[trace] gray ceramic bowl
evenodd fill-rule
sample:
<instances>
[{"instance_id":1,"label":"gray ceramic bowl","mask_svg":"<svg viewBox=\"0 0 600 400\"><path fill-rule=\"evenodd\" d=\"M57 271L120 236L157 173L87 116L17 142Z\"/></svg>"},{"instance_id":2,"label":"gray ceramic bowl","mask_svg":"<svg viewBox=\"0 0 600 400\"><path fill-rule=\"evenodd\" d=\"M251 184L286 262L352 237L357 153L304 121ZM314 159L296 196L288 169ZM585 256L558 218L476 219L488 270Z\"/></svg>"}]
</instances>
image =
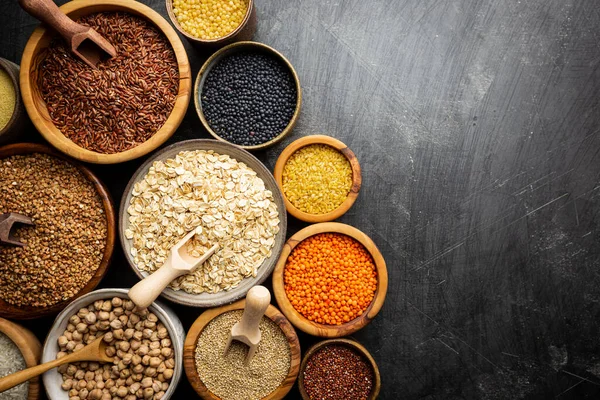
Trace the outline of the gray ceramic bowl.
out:
<instances>
[{"instance_id":1,"label":"gray ceramic bowl","mask_svg":"<svg viewBox=\"0 0 600 400\"><path fill-rule=\"evenodd\" d=\"M135 273L142 279L147 276L148 272L142 272L136 267L131 254L132 241L125 237L125 231L129 226L127 208L130 203L133 185L145 176L154 161L172 158L182 151L205 150L213 150L220 154L226 154L252 168L264 182L267 189L271 191L279 213L280 223L280 232L276 235L271 257L267 258L258 269L256 277L244 279L236 288L228 291L223 291L213 294L206 293L198 294L191 294L181 290L176 291L170 288L165 289L160 296L176 303L196 307L214 307L229 303L244 297L250 288L263 282L271 273L275 267L286 239L287 216L282 194L269 170L256 158L248 152L234 145L224 142L206 139L195 139L176 143L156 153L150 158L138 169L130 180L121 200L119 215L119 235L123 249L129 264Z\"/></svg>"},{"instance_id":2,"label":"gray ceramic bowl","mask_svg":"<svg viewBox=\"0 0 600 400\"><path fill-rule=\"evenodd\" d=\"M47 336L43 349L41 363L54 360L59 350L57 340L67 327L69 318L81 308L87 306L97 300L110 299L114 297L127 298L127 289L101 289L89 293L77 299L67 306L56 318ZM167 328L174 347L175 361L174 373L169 387L162 400L170 399L175 391L183 372L183 343L185 336L185 332L181 323L175 312L160 302L154 302L149 308ZM61 388L62 378L55 368L43 374L43 382L49 400L69 400L68 393Z\"/></svg>"}]
</instances>

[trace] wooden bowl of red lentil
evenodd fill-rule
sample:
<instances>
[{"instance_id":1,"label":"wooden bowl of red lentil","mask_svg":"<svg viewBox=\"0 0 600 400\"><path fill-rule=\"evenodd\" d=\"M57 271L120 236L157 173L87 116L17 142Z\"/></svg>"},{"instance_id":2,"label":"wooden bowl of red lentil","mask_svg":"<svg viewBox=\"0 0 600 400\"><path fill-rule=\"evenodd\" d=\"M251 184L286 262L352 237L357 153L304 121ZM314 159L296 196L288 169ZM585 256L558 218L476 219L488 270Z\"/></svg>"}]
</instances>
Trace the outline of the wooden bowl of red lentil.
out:
<instances>
[{"instance_id":1,"label":"wooden bowl of red lentil","mask_svg":"<svg viewBox=\"0 0 600 400\"><path fill-rule=\"evenodd\" d=\"M0 316L7 318L25 320L55 314L64 309L71 302L95 289L106 273L113 254L115 243L116 227L114 205L108 189L104 185L89 169L60 153L44 145L29 143L20 143L0 147L0 160L17 155L45 154L64 161L78 169L90 182L96 190L103 208L103 213L106 219L106 242L100 263L90 279L75 295L60 301L50 306L41 307L29 306L20 306L14 305L0 298ZM76 275L82 271L75 271ZM61 278L67 279L68 275ZM76 253L71 254L75 257Z\"/></svg>"},{"instance_id":2,"label":"wooden bowl of red lentil","mask_svg":"<svg viewBox=\"0 0 600 400\"><path fill-rule=\"evenodd\" d=\"M202 381L198 373L196 362L196 351L199 339L203 331L211 321L218 317L231 311L243 310L245 305L245 300L240 300L232 304L207 310L198 317L189 330L184 343L184 368L189 381L196 392L200 397L206 400L222 400L211 392ZM300 344L296 333L293 327L283 314L273 306L269 305L264 315L277 325L286 337L289 345L290 355L290 367L287 375L279 387L261 399L264 400L276 400L283 399L291 389L298 376L300 367L301 355Z\"/></svg>"},{"instance_id":3,"label":"wooden bowl of red lentil","mask_svg":"<svg viewBox=\"0 0 600 400\"><path fill-rule=\"evenodd\" d=\"M313 223L328 222L336 219L343 215L351 208L358 196L362 181L360 165L356 156L343 142L326 135L311 135L299 139L293 142L284 149L277 160L274 170L274 176L283 194L287 211L293 216L302 221ZM295 188L292 180L286 181L286 175L289 162L295 155L317 147L320 152L336 153L330 150L335 150L347 160L349 166L345 166L346 170L351 171L351 175L345 187L339 189L344 191L342 198L338 200L339 205L334 204L324 209L322 213L310 213L301 209L298 201L302 201L302 196L310 196L307 190L308 184L311 179L310 171L297 171L297 175L302 176L302 188L296 188L306 193L297 194L289 192ZM326 178L318 183L324 187L316 187L314 192L322 192L331 191L335 175L330 172L331 168L327 165L315 165L318 173L322 173ZM311 169L311 160L322 162L323 156L316 153L312 156L308 155L304 161L297 163L305 169ZM316 208L317 202L312 199L307 202ZM332 200L324 198L323 203L329 205ZM326 154L334 158L336 154ZM297 200L290 197L294 195Z\"/></svg>"},{"instance_id":4,"label":"wooden bowl of red lentil","mask_svg":"<svg viewBox=\"0 0 600 400\"><path fill-rule=\"evenodd\" d=\"M378 397L381 386L381 378L377 364L367 349L354 340L344 339L328 339L314 345L306 352L301 363L298 384L299 390L303 400L313 400L325 397L326 392L328 398L358 398L368 400L374 400ZM338 392L333 396L332 390ZM349 394L350 389L355 396ZM308 393L313 393L313 397Z\"/></svg>"},{"instance_id":5,"label":"wooden bowl of red lentil","mask_svg":"<svg viewBox=\"0 0 600 400\"><path fill-rule=\"evenodd\" d=\"M236 28L235 28L228 33L218 37L204 38L195 36L182 27L174 9L174 0L165 0L167 12L172 23L179 32L191 43L200 48L217 49L226 45L239 41L244 41L251 40L257 28L257 20L254 0L246 0L247 6L244 14ZM228 4L225 2L216 1L215 4L218 6ZM220 15L218 16L227 19L228 15ZM224 14L227 14L227 11L218 9ZM187 2L183 0L183 4Z\"/></svg>"},{"instance_id":6,"label":"wooden bowl of red lentil","mask_svg":"<svg viewBox=\"0 0 600 400\"><path fill-rule=\"evenodd\" d=\"M388 278L385 260L375 244L366 234L349 225L332 222L311 225L299 231L286 242L273 274L273 290L280 309L295 327L313 336L328 337L342 337L353 333L363 328L373 320L383 305L387 292Z\"/></svg>"},{"instance_id":7,"label":"wooden bowl of red lentil","mask_svg":"<svg viewBox=\"0 0 600 400\"><path fill-rule=\"evenodd\" d=\"M63 153L82 161L101 164L121 163L140 157L156 149L172 136L184 118L190 98L191 74L189 62L183 45L177 33L163 17L149 7L133 0L81 0L68 2L59 9L73 19L83 18L98 30L103 29L112 37L117 50L117 55L113 64L106 63L106 69L96 70L83 68L55 39L55 33L42 25L35 30L27 43L21 61L20 81L23 103L33 123L47 141ZM85 101L68 95L80 91Z\"/></svg>"}]
</instances>

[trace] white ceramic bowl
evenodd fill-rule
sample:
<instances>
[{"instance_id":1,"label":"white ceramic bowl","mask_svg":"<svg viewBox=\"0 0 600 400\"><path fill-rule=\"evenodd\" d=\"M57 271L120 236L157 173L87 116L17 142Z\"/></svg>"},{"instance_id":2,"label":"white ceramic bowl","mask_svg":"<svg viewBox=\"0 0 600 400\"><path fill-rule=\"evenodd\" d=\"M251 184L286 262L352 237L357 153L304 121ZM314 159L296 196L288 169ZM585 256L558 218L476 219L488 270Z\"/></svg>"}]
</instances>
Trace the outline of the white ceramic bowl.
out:
<instances>
[{"instance_id":1,"label":"white ceramic bowl","mask_svg":"<svg viewBox=\"0 0 600 400\"><path fill-rule=\"evenodd\" d=\"M87 306L97 300L103 300L117 297L128 299L126 289L101 289L89 293L77 299L68 305L56 318L45 340L42 355L42 363L54 360L59 350L57 342L58 337L62 335L68 324L68 319L81 308ZM185 332L179 319L173 310L159 302L154 302L149 308L167 328L174 348L175 360L175 365L173 377L163 399L166 400L171 398L179 382L183 372L183 344L185 336ZM62 377L55 368L45 373L42 379L49 400L69 400L68 393L61 388Z\"/></svg>"},{"instance_id":2,"label":"white ceramic bowl","mask_svg":"<svg viewBox=\"0 0 600 400\"><path fill-rule=\"evenodd\" d=\"M230 143L215 140L201 139L193 139L173 144L152 155L133 175L122 197L119 213L119 236L128 264L141 280L149 274L141 271L136 266L131 254L132 240L125 238L125 232L129 225L129 217L127 210L130 203L134 184L142 179L155 161L173 158L182 151L207 150L213 150L218 153L228 155L240 162L244 163L255 171L258 177L264 181L266 189L271 191L279 213L280 229L276 235L271 257L267 258L258 269L257 276L243 279L238 286L231 290L214 293L191 294L184 291L167 288L162 292L161 296L176 303L188 306L208 308L227 304L244 297L253 286L260 284L271 274L279 258L286 239L287 215L282 194L271 172L255 157L247 151Z\"/></svg>"}]
</instances>

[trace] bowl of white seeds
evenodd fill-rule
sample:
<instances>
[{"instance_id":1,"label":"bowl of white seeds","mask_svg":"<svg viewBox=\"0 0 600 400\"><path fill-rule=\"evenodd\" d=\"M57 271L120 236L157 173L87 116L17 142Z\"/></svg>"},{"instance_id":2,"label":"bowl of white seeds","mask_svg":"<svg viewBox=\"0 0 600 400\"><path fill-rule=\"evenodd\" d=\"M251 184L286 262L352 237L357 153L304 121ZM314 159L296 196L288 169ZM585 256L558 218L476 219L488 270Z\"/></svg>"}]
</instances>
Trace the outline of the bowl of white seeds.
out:
<instances>
[{"instance_id":1,"label":"bowl of white seeds","mask_svg":"<svg viewBox=\"0 0 600 400\"><path fill-rule=\"evenodd\" d=\"M172 310L157 301L146 309L138 309L129 298L125 289L101 289L82 296L73 302L58 315L45 341L41 362L48 362L76 351L102 336L108 345L106 353L114 358L112 363L81 362L64 365L43 374L43 381L49 400L108 400L115 399L134 400L138 399L153 400L165 400L171 398L182 375L182 359L184 331L180 321Z\"/></svg>"}]
</instances>

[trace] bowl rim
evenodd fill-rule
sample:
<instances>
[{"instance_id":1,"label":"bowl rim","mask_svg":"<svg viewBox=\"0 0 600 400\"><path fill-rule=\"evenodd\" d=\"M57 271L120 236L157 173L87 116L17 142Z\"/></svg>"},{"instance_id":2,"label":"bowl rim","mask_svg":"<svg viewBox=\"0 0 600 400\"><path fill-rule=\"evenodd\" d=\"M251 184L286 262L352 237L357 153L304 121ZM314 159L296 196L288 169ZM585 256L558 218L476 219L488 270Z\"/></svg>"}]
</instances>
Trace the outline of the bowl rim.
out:
<instances>
[{"instance_id":1,"label":"bowl rim","mask_svg":"<svg viewBox=\"0 0 600 400\"><path fill-rule=\"evenodd\" d=\"M273 291L278 304L281 310L294 326L304 332L314 336L335 338L351 334L361 329L373 320L382 307L387 293L388 279L386 264L381 253L373 241L363 232L349 225L335 222L325 222L308 226L294 234L285 244L272 276ZM288 257L294 248L305 239L321 233L338 233L346 235L360 242L372 256L377 272L377 288L372 301L367 308L361 315L350 321L340 325L329 325L317 323L309 320L297 311L288 299L284 285L284 273Z\"/></svg>"},{"instance_id":2,"label":"bowl rim","mask_svg":"<svg viewBox=\"0 0 600 400\"><path fill-rule=\"evenodd\" d=\"M30 368L38 365L41 356L42 348L41 344L35 335L28 329L12 321L0 317L0 331L8 337L17 347L21 353L27 368ZM40 392L40 378L38 376L29 380L27 400L35 400L39 398Z\"/></svg>"},{"instance_id":3,"label":"bowl rim","mask_svg":"<svg viewBox=\"0 0 600 400\"><path fill-rule=\"evenodd\" d=\"M205 61L196 77L194 85L194 102L195 108L203 126L211 136L220 141L228 143L246 150L261 150L272 146L278 143L292 131L296 124L299 117L302 101L302 91L298 75L291 63L284 55L270 46L259 42L249 41L239 41L223 47L214 53ZM296 104L294 112L288 124L281 133L269 141L256 145L238 145L227 140L218 135L210 126L203 112L200 97L204 83L202 82L205 74L208 74L215 64L229 53L234 52L236 48L258 49L262 52L270 53L284 63L288 68L293 77L297 89Z\"/></svg>"},{"instance_id":4,"label":"bowl rim","mask_svg":"<svg viewBox=\"0 0 600 400\"><path fill-rule=\"evenodd\" d=\"M358 341L347 338L338 338L336 339L329 339L318 342L311 346L304 355L300 367L300 371L298 381L298 388L303 400L311 400L304 386L304 373L309 359L319 350L327 346L334 345L348 347L361 355L370 365L372 369L374 377L373 387L371 392L369 395L368 400L373 400L377 398L379 394L381 385L381 378L378 366L374 359L368 350L362 345Z\"/></svg>"},{"instance_id":5,"label":"bowl rim","mask_svg":"<svg viewBox=\"0 0 600 400\"><path fill-rule=\"evenodd\" d=\"M221 400L215 395L204 385L197 372L195 357L195 352L199 338L203 330L212 320L218 316L231 311L243 310L245 306L245 299L241 299L231 304L207 310L198 317L191 326L185 338L183 355L184 361L184 368L189 382L199 396L204 399L215 400ZM300 370L301 356L301 352L300 343L293 325L286 318L283 313L270 303L264 315L279 326L287 338L290 349L290 368L286 377L278 388L260 400L274 400L283 398L291 389L298 376Z\"/></svg>"},{"instance_id":6,"label":"bowl rim","mask_svg":"<svg viewBox=\"0 0 600 400\"><path fill-rule=\"evenodd\" d=\"M153 151L169 139L175 132L183 120L189 104L191 87L191 70L186 51L177 33L169 23L157 12L145 5L133 0L94 0L93 2L77 0L72 0L59 7L62 12L68 15L74 12L90 9L89 13L108 11L120 11L130 13L145 19L155 26L168 40L174 52L178 66L179 76L179 84L178 91L172 110L164 124L146 141L132 148L122 152L109 154L95 152L79 146L66 137L52 122L45 109L45 115L39 111L32 88L37 85L30 73L40 49L40 43L49 31L42 23L36 28L27 41L21 60L20 79L21 96L27 112L36 128L49 143L60 151L81 161L100 164L114 164L136 159Z\"/></svg>"},{"instance_id":7,"label":"bowl rim","mask_svg":"<svg viewBox=\"0 0 600 400\"><path fill-rule=\"evenodd\" d=\"M119 239L128 264L139 279L143 279L148 272L142 273L134 263L125 246L130 240L125 237L125 231L129 224L124 222L128 218L127 211L127 199L132 191L135 183L139 181L155 161L167 159L164 155L178 148L182 151L205 150L213 150L219 153L214 147L215 142L220 146L227 147L233 151L240 151L255 162L258 168L250 167L258 173L257 169L261 169L267 180L272 180L273 194L276 198L276 191L280 191L271 173L262 162L249 152L228 142L218 141L211 139L191 139L174 143L156 152L137 168L131 177L121 198L119 210ZM182 291L174 291L168 287L159 295L163 298L178 304L193 307L199 307L203 308L220 306L238 300L246 295L247 290L236 291L239 286L230 290L229 293L235 293L229 298L216 301L205 300L199 301L186 301L179 293L187 293ZM262 263L256 277L243 279L256 279L254 285L260 284L266 280L274 269L284 244L287 227L287 214L285 210L278 208L280 222L279 226L280 230L276 235L282 235L283 241L280 249L273 248L271 257L267 258L263 263L271 259L275 261L269 269L262 269L266 266ZM228 149L227 154L239 161L238 157L232 156ZM193 146L193 148L186 148L186 146Z\"/></svg>"},{"instance_id":8,"label":"bowl rim","mask_svg":"<svg viewBox=\"0 0 600 400\"><path fill-rule=\"evenodd\" d=\"M148 308L151 312L155 313L168 330L174 350L175 366L173 376L163 399L169 399L174 394L183 373L183 340L178 340L178 330L184 331L181 322L174 311L160 302L155 301ZM123 299L129 299L127 295L129 289L115 288L105 288L93 291L73 301L62 311L58 314L49 330L43 345L41 362L47 362L55 359L55 353L52 358L48 355L55 352L50 348L51 342L55 342L61 334L59 327L64 321L72 315L76 309L91 304L95 300L87 300L90 298L102 294L104 300L114 297L119 297ZM50 370L42 375L42 379L46 394L50 400L52 398L48 388L54 386L51 373L55 370Z\"/></svg>"},{"instance_id":9,"label":"bowl rim","mask_svg":"<svg viewBox=\"0 0 600 400\"><path fill-rule=\"evenodd\" d=\"M42 144L30 143L16 143L0 147L0 159L16 155L23 155L37 153L47 154L69 163L79 170L92 183L102 203L106 219L107 233L103 257L98 268L90 280L72 297L45 308L35 307L18 307L10 304L0 298L0 316L16 319L26 320L57 313L74 300L94 290L106 274L111 263L116 239L116 225L114 205L110 192L104 184L90 169L64 154L59 152L54 149Z\"/></svg>"},{"instance_id":10,"label":"bowl rim","mask_svg":"<svg viewBox=\"0 0 600 400\"><path fill-rule=\"evenodd\" d=\"M0 136L4 135L14 124L18 118L18 111L22 103L19 81L20 66L4 58L0 58L0 68L8 75L12 82L15 93L15 102L13 111L11 117L3 128L0 129ZM16 67L16 72L10 67Z\"/></svg>"},{"instance_id":11,"label":"bowl rim","mask_svg":"<svg viewBox=\"0 0 600 400\"><path fill-rule=\"evenodd\" d=\"M190 34L183 29L173 11L173 0L165 0L165 6L169 17L172 23L179 32L189 40L203 44L210 44L215 45L224 42L238 34L247 24L250 19L254 6L254 0L248 0L248 5L244 17L238 26L232 31L224 36L213 39L204 39L196 37Z\"/></svg>"},{"instance_id":12,"label":"bowl rim","mask_svg":"<svg viewBox=\"0 0 600 400\"><path fill-rule=\"evenodd\" d=\"M274 175L278 185L283 195L287 211L296 218L305 222L316 223L332 221L344 215L352 206L358 197L362 183L362 177L360 165L358 159L349 147L339 140L330 136L320 134L305 136L296 140L288 145L281 153L276 162L274 170ZM344 155L350 164L352 171L352 185L346 199L336 209L324 214L312 214L304 212L297 208L288 200L283 187L283 171L290 157L296 152L302 148L313 144L320 144L327 145L337 150Z\"/></svg>"}]
</instances>

